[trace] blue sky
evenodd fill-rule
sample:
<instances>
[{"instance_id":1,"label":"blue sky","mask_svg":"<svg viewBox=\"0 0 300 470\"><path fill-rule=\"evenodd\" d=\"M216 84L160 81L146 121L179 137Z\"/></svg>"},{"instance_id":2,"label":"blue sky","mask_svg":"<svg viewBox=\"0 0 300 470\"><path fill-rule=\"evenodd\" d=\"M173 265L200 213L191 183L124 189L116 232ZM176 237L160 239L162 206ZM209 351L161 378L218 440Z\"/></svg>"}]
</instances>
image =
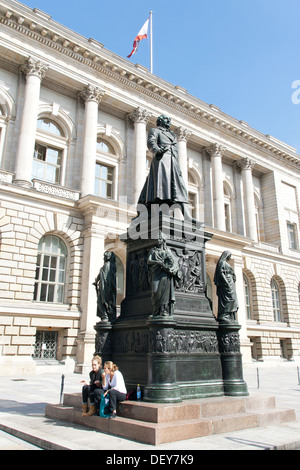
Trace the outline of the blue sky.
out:
<instances>
[{"instance_id":1,"label":"blue sky","mask_svg":"<svg viewBox=\"0 0 300 470\"><path fill-rule=\"evenodd\" d=\"M92 37L102 43L108 49L125 59L131 51L134 38L148 17L149 12L153 10L153 73L172 84L182 86L191 94L209 104L213 103L226 113L239 120L243 120L262 133L271 135L295 148L300 155L300 0L294 0L125 0L50 0L28 0L21 2L32 8L38 8L50 14L54 20L88 38ZM149 39L141 41L138 52L129 61L150 67ZM297 88L292 88L293 82Z\"/></svg>"}]
</instances>

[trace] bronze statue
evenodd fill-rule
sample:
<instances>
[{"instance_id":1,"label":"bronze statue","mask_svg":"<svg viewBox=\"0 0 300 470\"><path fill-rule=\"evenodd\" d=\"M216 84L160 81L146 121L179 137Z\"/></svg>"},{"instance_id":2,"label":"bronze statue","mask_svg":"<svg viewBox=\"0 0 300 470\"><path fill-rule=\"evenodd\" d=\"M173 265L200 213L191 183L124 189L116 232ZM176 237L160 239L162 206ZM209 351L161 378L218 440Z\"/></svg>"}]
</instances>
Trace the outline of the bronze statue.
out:
<instances>
[{"instance_id":1,"label":"bronze statue","mask_svg":"<svg viewBox=\"0 0 300 470\"><path fill-rule=\"evenodd\" d=\"M107 321L114 322L116 318L116 262L115 253L106 251L104 254L104 264L101 268L98 275L93 284L95 286L97 294L97 314L101 319L103 321Z\"/></svg>"},{"instance_id":2,"label":"bronze statue","mask_svg":"<svg viewBox=\"0 0 300 470\"><path fill-rule=\"evenodd\" d=\"M228 261L231 257L231 251L224 251L220 257L217 264L215 272L214 281L217 287L218 305L218 321L224 323L229 323L236 322L236 315L239 307L237 298L235 285L236 279L235 273Z\"/></svg>"},{"instance_id":3,"label":"bronze statue","mask_svg":"<svg viewBox=\"0 0 300 470\"><path fill-rule=\"evenodd\" d=\"M179 204L182 212L189 220L191 217L188 210L188 195L179 164L178 156L179 150L176 134L170 130L171 119L164 115L160 115L157 120L157 127L150 129L147 142L148 149L153 153L153 157L149 174L139 198L138 204L143 204L149 207L152 204L160 204L165 203L169 205Z\"/></svg>"},{"instance_id":4,"label":"bronze statue","mask_svg":"<svg viewBox=\"0 0 300 470\"><path fill-rule=\"evenodd\" d=\"M163 316L172 315L175 302L175 294L174 279L180 277L179 266L177 258L172 253L170 249L166 245L165 240L159 239L157 246L151 249L148 258L148 264L152 282L152 299L153 315L155 316L159 315Z\"/></svg>"}]
</instances>

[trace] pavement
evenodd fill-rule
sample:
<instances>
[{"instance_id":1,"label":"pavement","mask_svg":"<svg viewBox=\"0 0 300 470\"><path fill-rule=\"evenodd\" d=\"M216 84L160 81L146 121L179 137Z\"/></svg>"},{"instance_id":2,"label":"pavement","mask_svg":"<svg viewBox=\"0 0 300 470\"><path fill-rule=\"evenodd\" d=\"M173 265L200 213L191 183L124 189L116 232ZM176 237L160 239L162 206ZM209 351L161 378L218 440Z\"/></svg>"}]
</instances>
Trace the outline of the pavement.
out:
<instances>
[{"instance_id":1,"label":"pavement","mask_svg":"<svg viewBox=\"0 0 300 470\"><path fill-rule=\"evenodd\" d=\"M60 403L61 381L62 374L56 371L52 373L50 365L48 372L31 375L0 377L0 450L101 450L118 452L131 451L133 456L136 452L147 451L154 455L164 453L186 453L202 450L300 450L300 397L299 370L296 363L283 363L270 367L264 364L244 366L244 378L247 384L250 395L259 394L269 394L275 396L277 407L292 408L296 410L296 421L263 427L231 432L169 443L156 446L141 443L62 421L45 417L45 410L46 404L56 404ZM81 392L80 380L88 378L80 374L69 373L64 376L64 393Z\"/></svg>"}]
</instances>

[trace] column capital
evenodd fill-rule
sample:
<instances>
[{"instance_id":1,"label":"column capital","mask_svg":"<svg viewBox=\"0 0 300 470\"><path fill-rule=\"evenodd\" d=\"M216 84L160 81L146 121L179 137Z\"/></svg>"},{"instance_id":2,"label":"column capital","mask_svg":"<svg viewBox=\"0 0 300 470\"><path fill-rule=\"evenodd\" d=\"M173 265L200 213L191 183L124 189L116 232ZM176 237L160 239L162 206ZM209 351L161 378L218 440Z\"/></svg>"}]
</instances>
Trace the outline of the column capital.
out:
<instances>
[{"instance_id":1,"label":"column capital","mask_svg":"<svg viewBox=\"0 0 300 470\"><path fill-rule=\"evenodd\" d=\"M226 149L226 147L216 143L215 143L205 148L205 152L211 157L219 156L222 157Z\"/></svg>"},{"instance_id":2,"label":"column capital","mask_svg":"<svg viewBox=\"0 0 300 470\"><path fill-rule=\"evenodd\" d=\"M146 109L139 107L138 107L131 113L128 116L131 121L135 123L137 122L139 123L143 123L147 124L147 123L151 116L151 113L146 110Z\"/></svg>"},{"instance_id":3,"label":"column capital","mask_svg":"<svg viewBox=\"0 0 300 470\"><path fill-rule=\"evenodd\" d=\"M95 101L99 105L105 93L104 91L97 87L89 84L85 89L79 93L80 98L85 102L91 101Z\"/></svg>"},{"instance_id":4,"label":"column capital","mask_svg":"<svg viewBox=\"0 0 300 470\"><path fill-rule=\"evenodd\" d=\"M21 70L27 78L28 75L32 75L36 76L42 80L45 76L48 69L48 65L38 60L34 59L30 57L25 60L25 62L21 68Z\"/></svg>"},{"instance_id":5,"label":"column capital","mask_svg":"<svg viewBox=\"0 0 300 470\"><path fill-rule=\"evenodd\" d=\"M242 160L235 161L235 166L242 170L252 170L256 163L255 161L247 157L245 158L240 159Z\"/></svg>"},{"instance_id":6,"label":"column capital","mask_svg":"<svg viewBox=\"0 0 300 470\"><path fill-rule=\"evenodd\" d=\"M182 141L187 142L187 141L192 134L192 133L193 132L188 129L183 127L179 127L178 129L177 127L176 133L178 140Z\"/></svg>"}]
</instances>

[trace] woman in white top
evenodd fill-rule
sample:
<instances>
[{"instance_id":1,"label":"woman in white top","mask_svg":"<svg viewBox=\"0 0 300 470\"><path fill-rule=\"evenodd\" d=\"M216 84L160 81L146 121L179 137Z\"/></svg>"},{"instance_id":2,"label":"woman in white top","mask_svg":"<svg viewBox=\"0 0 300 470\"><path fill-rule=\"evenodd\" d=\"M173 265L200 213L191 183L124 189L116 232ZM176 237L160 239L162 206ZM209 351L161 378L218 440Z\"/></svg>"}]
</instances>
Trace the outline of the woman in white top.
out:
<instances>
[{"instance_id":1,"label":"woman in white top","mask_svg":"<svg viewBox=\"0 0 300 470\"><path fill-rule=\"evenodd\" d=\"M117 366L111 361L107 361L104 365L105 379L105 384L103 384L104 396L106 396L109 392L110 400L110 408L111 414L110 419L116 418L116 412L117 402L125 400L127 392L123 376L121 372L119 371Z\"/></svg>"}]
</instances>

